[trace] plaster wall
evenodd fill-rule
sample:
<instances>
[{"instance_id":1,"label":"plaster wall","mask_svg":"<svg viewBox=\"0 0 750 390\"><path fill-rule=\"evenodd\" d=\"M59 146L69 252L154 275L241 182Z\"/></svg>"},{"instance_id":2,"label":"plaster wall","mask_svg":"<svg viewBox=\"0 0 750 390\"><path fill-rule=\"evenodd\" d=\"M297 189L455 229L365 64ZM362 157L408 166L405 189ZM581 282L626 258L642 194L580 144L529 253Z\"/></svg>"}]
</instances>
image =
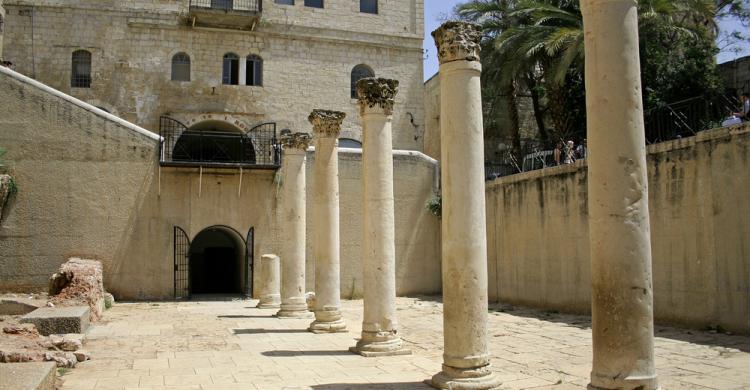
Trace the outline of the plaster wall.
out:
<instances>
[{"instance_id":1,"label":"plaster wall","mask_svg":"<svg viewBox=\"0 0 750 390\"><path fill-rule=\"evenodd\" d=\"M166 114L185 122L195 121L205 114L227 115L249 126L262 121L277 121L280 129L289 128L295 131L311 131L306 118L314 108L336 109L348 113L342 137L361 140L361 127L357 118L357 104L350 94L351 71L358 64L367 64L378 77L398 79L401 83L394 116L394 148L421 150L421 134L424 130L422 70L422 0L382 1L379 15L360 14L353 0L327 0L325 9L305 7L300 0L295 6L280 5L268 0L264 1L262 19L255 31L194 27L188 24L188 1L155 1L29 0L6 0L7 18L4 48L6 59L12 61L19 72L155 132L159 131L159 117ZM227 52L240 56L240 84L244 84L245 57L252 54L263 57L263 86L222 85L222 59ZM92 88L71 88L71 54L80 48L92 52ZM191 82L171 81L171 59L178 52L189 54L191 61Z\"/></svg>"},{"instance_id":2,"label":"plaster wall","mask_svg":"<svg viewBox=\"0 0 750 390\"><path fill-rule=\"evenodd\" d=\"M0 69L0 100L0 145L8 150L5 159L20 188L4 209L0 229L0 291L45 291L49 276L70 256L100 259L104 264L106 288L122 299L171 299L173 292L173 226L181 226L192 239L204 228L225 224L245 236L250 226L255 228L255 259L266 253L277 253L284 235L277 225L280 182L273 170L229 170L158 167L158 136L7 69ZM397 285L399 294L438 292L440 287L439 222L424 207L435 186L436 162L417 152L396 152L394 156L397 226ZM342 257L342 290L344 297L355 296L361 287L360 249L361 151L341 151L340 157ZM315 153L309 153L308 185L311 189L311 164ZM315 263L308 248L308 266ZM256 293L259 274L255 272ZM314 280L308 279L310 291Z\"/></svg>"},{"instance_id":3,"label":"plaster wall","mask_svg":"<svg viewBox=\"0 0 750 390\"><path fill-rule=\"evenodd\" d=\"M705 131L696 136L648 146L649 203L651 222L655 315L656 321L699 327L718 325L737 332L750 332L750 254L745 243L750 242L750 201L747 196L750 191L750 126ZM590 311L590 270L587 183L587 170L584 160L577 164L545 169L502 178L487 184L487 205L490 300L562 311L586 313Z\"/></svg>"}]
</instances>

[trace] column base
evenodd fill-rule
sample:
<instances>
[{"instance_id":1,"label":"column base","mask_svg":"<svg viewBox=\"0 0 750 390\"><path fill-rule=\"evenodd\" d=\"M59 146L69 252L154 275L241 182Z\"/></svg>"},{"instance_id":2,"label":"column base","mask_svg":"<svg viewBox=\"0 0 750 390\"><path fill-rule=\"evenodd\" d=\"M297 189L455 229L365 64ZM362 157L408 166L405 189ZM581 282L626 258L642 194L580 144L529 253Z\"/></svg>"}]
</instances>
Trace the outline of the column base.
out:
<instances>
[{"instance_id":1,"label":"column base","mask_svg":"<svg viewBox=\"0 0 750 390\"><path fill-rule=\"evenodd\" d=\"M450 367L443 364L443 371L433 376L431 380L424 381L425 383L437 389L454 390L484 390L499 389L501 385L500 379L489 369L490 365L477 368L469 368L465 369Z\"/></svg>"},{"instance_id":2,"label":"column base","mask_svg":"<svg viewBox=\"0 0 750 390\"><path fill-rule=\"evenodd\" d=\"M592 373L592 381L587 385L587 390L660 390L658 383L658 379L657 375L649 376L632 376L619 379L613 379L610 377L598 375L598 376Z\"/></svg>"},{"instance_id":3,"label":"column base","mask_svg":"<svg viewBox=\"0 0 750 390\"><path fill-rule=\"evenodd\" d=\"M326 309L315 311L315 320L309 325L308 331L316 334L329 333L338 333L349 332L346 328L346 323L343 322L341 312L337 309L330 309L326 308Z\"/></svg>"},{"instance_id":4,"label":"column base","mask_svg":"<svg viewBox=\"0 0 750 390\"><path fill-rule=\"evenodd\" d=\"M261 309L280 309L280 304L276 303L259 303L256 307L256 308Z\"/></svg>"},{"instance_id":5,"label":"column base","mask_svg":"<svg viewBox=\"0 0 750 390\"><path fill-rule=\"evenodd\" d=\"M307 310L307 305L305 304L297 305L299 304L290 305L282 303L279 311L274 315L278 318L287 319L306 319L313 318L313 313Z\"/></svg>"},{"instance_id":6,"label":"column base","mask_svg":"<svg viewBox=\"0 0 750 390\"><path fill-rule=\"evenodd\" d=\"M392 332L367 332L363 331L361 339L357 342L356 346L348 348L350 352L358 354L365 357L377 357L388 356L411 355L412 351L404 348L402 340Z\"/></svg>"},{"instance_id":7,"label":"column base","mask_svg":"<svg viewBox=\"0 0 750 390\"><path fill-rule=\"evenodd\" d=\"M263 309L281 309L281 304L280 295L273 296L262 297L259 302L256 308Z\"/></svg>"}]
</instances>

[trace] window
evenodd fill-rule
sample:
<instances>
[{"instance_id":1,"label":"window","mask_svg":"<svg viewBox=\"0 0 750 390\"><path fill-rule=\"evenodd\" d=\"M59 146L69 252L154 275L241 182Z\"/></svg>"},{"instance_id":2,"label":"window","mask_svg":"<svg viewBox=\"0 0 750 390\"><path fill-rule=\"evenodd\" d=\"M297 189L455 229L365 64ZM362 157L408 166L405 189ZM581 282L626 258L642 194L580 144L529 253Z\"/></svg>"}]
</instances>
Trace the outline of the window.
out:
<instances>
[{"instance_id":1,"label":"window","mask_svg":"<svg viewBox=\"0 0 750 390\"><path fill-rule=\"evenodd\" d=\"M262 86L263 84L262 71L263 73L263 62L262 58L256 55L248 55L246 62L246 85L251 86Z\"/></svg>"},{"instance_id":2,"label":"window","mask_svg":"<svg viewBox=\"0 0 750 390\"><path fill-rule=\"evenodd\" d=\"M295 3L295 1L293 0L275 0L276 5L277 4L288 5L294 5Z\"/></svg>"},{"instance_id":3,"label":"window","mask_svg":"<svg viewBox=\"0 0 750 390\"><path fill-rule=\"evenodd\" d=\"M239 85L239 56L233 53L229 53L224 56L223 61L223 66L222 83L229 85Z\"/></svg>"},{"instance_id":4,"label":"window","mask_svg":"<svg viewBox=\"0 0 750 390\"><path fill-rule=\"evenodd\" d=\"M211 0L211 9L232 10L233 8L233 0Z\"/></svg>"},{"instance_id":5,"label":"window","mask_svg":"<svg viewBox=\"0 0 750 390\"><path fill-rule=\"evenodd\" d=\"M191 70L190 57L185 53L181 52L173 55L172 61L171 80L176 81L190 81L191 77Z\"/></svg>"},{"instance_id":6,"label":"window","mask_svg":"<svg viewBox=\"0 0 750 390\"><path fill-rule=\"evenodd\" d=\"M362 143L356 140L348 138L340 138L339 141L339 147L342 148L348 148L361 149L362 147Z\"/></svg>"},{"instance_id":7,"label":"window","mask_svg":"<svg viewBox=\"0 0 750 390\"><path fill-rule=\"evenodd\" d=\"M324 8L324 0L305 0L304 3L305 6L309 7L320 8Z\"/></svg>"},{"instance_id":8,"label":"window","mask_svg":"<svg viewBox=\"0 0 750 390\"><path fill-rule=\"evenodd\" d=\"M79 50L72 53L72 64L71 87L78 88L90 88L91 84L91 53L85 50Z\"/></svg>"},{"instance_id":9,"label":"window","mask_svg":"<svg viewBox=\"0 0 750 390\"><path fill-rule=\"evenodd\" d=\"M378 0L360 0L360 12L364 13L377 14L378 14Z\"/></svg>"},{"instance_id":10,"label":"window","mask_svg":"<svg viewBox=\"0 0 750 390\"><path fill-rule=\"evenodd\" d=\"M361 64L354 67L351 73L351 98L356 100L357 96L357 83L360 79L371 77L375 77L374 73L371 68L363 64Z\"/></svg>"}]
</instances>

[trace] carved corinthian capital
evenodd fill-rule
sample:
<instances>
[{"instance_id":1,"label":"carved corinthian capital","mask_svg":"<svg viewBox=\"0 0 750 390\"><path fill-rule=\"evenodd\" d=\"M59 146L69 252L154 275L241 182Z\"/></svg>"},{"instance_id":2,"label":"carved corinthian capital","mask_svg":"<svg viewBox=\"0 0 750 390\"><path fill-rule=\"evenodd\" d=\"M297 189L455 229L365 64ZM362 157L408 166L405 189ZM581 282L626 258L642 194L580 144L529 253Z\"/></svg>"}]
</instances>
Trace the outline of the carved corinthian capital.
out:
<instances>
[{"instance_id":1,"label":"carved corinthian capital","mask_svg":"<svg viewBox=\"0 0 750 390\"><path fill-rule=\"evenodd\" d=\"M480 26L476 24L457 21L450 21L445 23L432 33L434 39L437 47L439 61L441 64L458 60L475 61L479 61L479 54L481 49L480 42L482 35Z\"/></svg>"},{"instance_id":2,"label":"carved corinthian capital","mask_svg":"<svg viewBox=\"0 0 750 390\"><path fill-rule=\"evenodd\" d=\"M283 135L280 139L281 146L286 149L291 149L306 150L309 146L311 138L310 134L304 133L295 133L293 134Z\"/></svg>"},{"instance_id":3,"label":"carved corinthian capital","mask_svg":"<svg viewBox=\"0 0 750 390\"><path fill-rule=\"evenodd\" d=\"M316 109L309 115L308 119L313 126L313 135L321 137L334 137L338 138L344 118L346 117L346 114L342 112L326 110Z\"/></svg>"},{"instance_id":4,"label":"carved corinthian capital","mask_svg":"<svg viewBox=\"0 0 750 390\"><path fill-rule=\"evenodd\" d=\"M392 115L396 94L397 96L399 83L397 80L381 78L365 78L358 81L357 86L357 92L361 111L364 112L365 107L370 107L379 106L384 110L386 115Z\"/></svg>"}]
</instances>

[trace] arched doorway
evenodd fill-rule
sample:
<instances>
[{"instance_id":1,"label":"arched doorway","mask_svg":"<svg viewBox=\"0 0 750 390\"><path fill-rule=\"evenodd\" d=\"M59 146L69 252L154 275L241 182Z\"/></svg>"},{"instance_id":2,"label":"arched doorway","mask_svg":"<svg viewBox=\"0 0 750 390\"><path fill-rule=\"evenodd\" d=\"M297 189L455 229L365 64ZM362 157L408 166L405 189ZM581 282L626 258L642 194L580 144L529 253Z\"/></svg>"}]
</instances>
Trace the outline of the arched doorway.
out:
<instances>
[{"instance_id":1,"label":"arched doorway","mask_svg":"<svg viewBox=\"0 0 750 390\"><path fill-rule=\"evenodd\" d=\"M175 226L175 253L175 299L188 299L195 295L219 294L224 295L252 295L252 278L254 229L250 228L246 238L229 226L217 225L203 229L191 241L185 230Z\"/></svg>"}]
</instances>

